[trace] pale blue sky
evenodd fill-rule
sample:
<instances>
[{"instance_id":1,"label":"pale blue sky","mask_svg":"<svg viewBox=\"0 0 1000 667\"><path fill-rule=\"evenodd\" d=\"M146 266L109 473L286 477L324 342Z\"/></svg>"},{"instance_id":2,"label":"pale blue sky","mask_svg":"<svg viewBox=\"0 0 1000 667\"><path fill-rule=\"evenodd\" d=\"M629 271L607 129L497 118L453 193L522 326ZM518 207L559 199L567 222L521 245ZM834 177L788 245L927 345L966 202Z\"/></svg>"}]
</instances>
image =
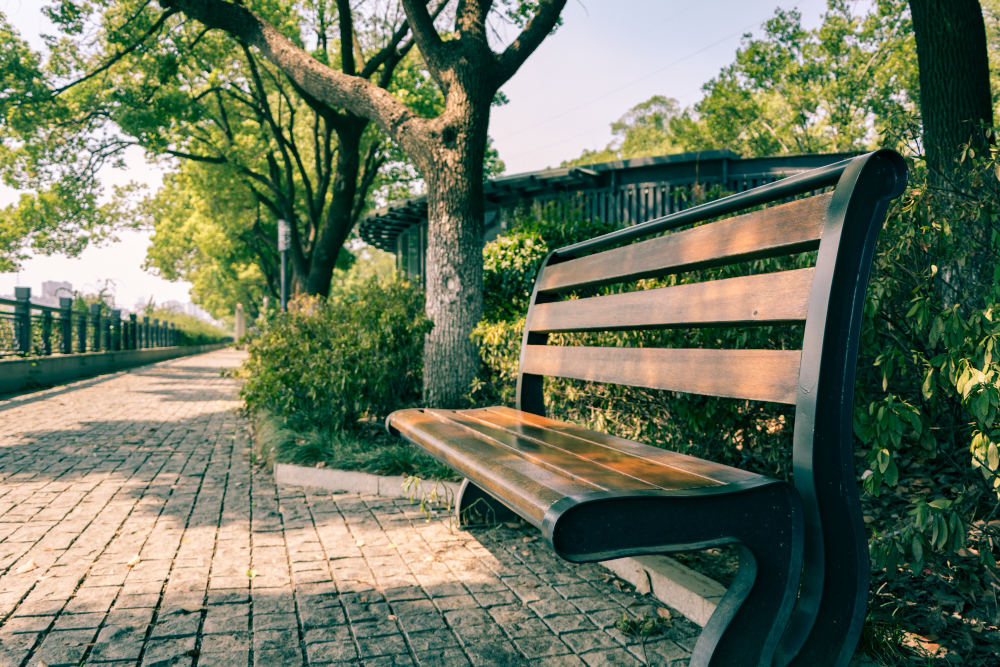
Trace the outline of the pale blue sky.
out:
<instances>
[{"instance_id":1,"label":"pale blue sky","mask_svg":"<svg viewBox=\"0 0 1000 667\"><path fill-rule=\"evenodd\" d=\"M800 9L807 27L817 26L827 3L822 0L568 0L562 27L547 40L503 89L511 103L493 110L490 133L510 174L541 169L579 155L582 150L604 147L611 139L609 125L636 104L658 94L675 98L687 107L701 98L701 86L732 60L744 32L760 33L760 23L774 14L776 7ZM14 285L28 285L37 293L43 280L69 280L78 289L108 278L115 280L119 305L131 308L140 297L154 296L158 302L174 299L188 302L190 284L166 282L140 269L150 237L146 232L121 233L119 242L86 250L80 258L38 257L30 259L19 274L0 274L0 294L12 294ZM0 0L0 8L25 38L38 45L38 34L49 30L36 0ZM156 189L163 175L136 150L129 154L127 172L105 174L107 184L136 180ZM0 188L0 206L15 200L16 192Z\"/></svg>"}]
</instances>

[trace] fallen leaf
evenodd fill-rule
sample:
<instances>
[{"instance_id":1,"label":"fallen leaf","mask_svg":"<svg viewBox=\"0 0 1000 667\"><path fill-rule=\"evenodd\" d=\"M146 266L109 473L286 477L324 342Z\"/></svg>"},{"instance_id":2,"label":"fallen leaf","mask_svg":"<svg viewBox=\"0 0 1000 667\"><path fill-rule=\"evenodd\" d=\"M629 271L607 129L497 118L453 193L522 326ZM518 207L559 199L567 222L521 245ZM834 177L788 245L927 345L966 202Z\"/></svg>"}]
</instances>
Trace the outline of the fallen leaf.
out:
<instances>
[{"instance_id":1,"label":"fallen leaf","mask_svg":"<svg viewBox=\"0 0 1000 667\"><path fill-rule=\"evenodd\" d=\"M366 542L364 540L360 539L358 539L356 543L357 548L358 547L362 547L365 546Z\"/></svg>"},{"instance_id":2,"label":"fallen leaf","mask_svg":"<svg viewBox=\"0 0 1000 667\"><path fill-rule=\"evenodd\" d=\"M395 621L396 621L398 617L396 615L390 614L387 616L388 620Z\"/></svg>"},{"instance_id":3,"label":"fallen leaf","mask_svg":"<svg viewBox=\"0 0 1000 667\"><path fill-rule=\"evenodd\" d=\"M195 658L200 656L200 650L196 649L187 650L186 655L190 657L195 657Z\"/></svg>"},{"instance_id":4,"label":"fallen leaf","mask_svg":"<svg viewBox=\"0 0 1000 667\"><path fill-rule=\"evenodd\" d=\"M247 576L251 579L253 579L258 576L258 575L257 571L253 569L249 569L247 572Z\"/></svg>"},{"instance_id":5,"label":"fallen leaf","mask_svg":"<svg viewBox=\"0 0 1000 667\"><path fill-rule=\"evenodd\" d=\"M125 562L128 567L133 567L141 562L141 560L138 554L136 554L129 561Z\"/></svg>"},{"instance_id":6,"label":"fallen leaf","mask_svg":"<svg viewBox=\"0 0 1000 667\"><path fill-rule=\"evenodd\" d=\"M669 609L660 607L662 608L657 608L657 614L661 617L667 619L671 618L671 613Z\"/></svg>"},{"instance_id":7,"label":"fallen leaf","mask_svg":"<svg viewBox=\"0 0 1000 667\"><path fill-rule=\"evenodd\" d=\"M368 601L368 597L366 596L361 596L360 599L361 602L366 602Z\"/></svg>"},{"instance_id":8,"label":"fallen leaf","mask_svg":"<svg viewBox=\"0 0 1000 667\"><path fill-rule=\"evenodd\" d=\"M509 528L518 528L519 526L519 522L509 521L508 522L504 522L503 525Z\"/></svg>"},{"instance_id":9,"label":"fallen leaf","mask_svg":"<svg viewBox=\"0 0 1000 667\"><path fill-rule=\"evenodd\" d=\"M315 466L317 468L324 468L326 464L326 462L324 461L319 461L321 462L317 462Z\"/></svg>"},{"instance_id":10,"label":"fallen leaf","mask_svg":"<svg viewBox=\"0 0 1000 667\"><path fill-rule=\"evenodd\" d=\"M52 551L52 548L50 547L47 547L43 548L43 551Z\"/></svg>"},{"instance_id":11,"label":"fallen leaf","mask_svg":"<svg viewBox=\"0 0 1000 667\"><path fill-rule=\"evenodd\" d=\"M395 543L391 543L387 545L387 548L394 549L398 548L396 544Z\"/></svg>"},{"instance_id":12,"label":"fallen leaf","mask_svg":"<svg viewBox=\"0 0 1000 667\"><path fill-rule=\"evenodd\" d=\"M48 664L41 660L38 660L35 667L49 667Z\"/></svg>"},{"instance_id":13,"label":"fallen leaf","mask_svg":"<svg viewBox=\"0 0 1000 667\"><path fill-rule=\"evenodd\" d=\"M33 558L25 564L16 569L16 574L22 574L33 570L37 567Z\"/></svg>"},{"instance_id":14,"label":"fallen leaf","mask_svg":"<svg viewBox=\"0 0 1000 667\"><path fill-rule=\"evenodd\" d=\"M523 542L525 543L529 543L533 542L537 540L537 536L528 536L523 538Z\"/></svg>"}]
</instances>

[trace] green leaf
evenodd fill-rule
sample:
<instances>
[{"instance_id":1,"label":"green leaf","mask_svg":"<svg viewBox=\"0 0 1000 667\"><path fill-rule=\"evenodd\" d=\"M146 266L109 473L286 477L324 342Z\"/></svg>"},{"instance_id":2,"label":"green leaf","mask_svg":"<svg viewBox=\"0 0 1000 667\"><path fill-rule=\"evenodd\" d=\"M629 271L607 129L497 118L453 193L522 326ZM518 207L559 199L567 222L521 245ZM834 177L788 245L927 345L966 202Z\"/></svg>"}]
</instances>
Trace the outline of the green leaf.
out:
<instances>
[{"instance_id":1,"label":"green leaf","mask_svg":"<svg viewBox=\"0 0 1000 667\"><path fill-rule=\"evenodd\" d=\"M883 473L883 478L886 484L890 486L895 486L898 481L898 469L894 460L890 459L889 463L886 469Z\"/></svg>"},{"instance_id":2,"label":"green leaf","mask_svg":"<svg viewBox=\"0 0 1000 667\"><path fill-rule=\"evenodd\" d=\"M884 474L886 470L892 461L892 458L890 453L887 449L883 449L878 452L877 457L878 466L879 472Z\"/></svg>"},{"instance_id":3,"label":"green leaf","mask_svg":"<svg viewBox=\"0 0 1000 667\"><path fill-rule=\"evenodd\" d=\"M996 443L991 441L988 446L986 459L988 466L991 471L996 471L999 466L1000 468L1000 453L998 450Z\"/></svg>"},{"instance_id":4,"label":"green leaf","mask_svg":"<svg viewBox=\"0 0 1000 667\"><path fill-rule=\"evenodd\" d=\"M925 400L929 400L934 394L934 369L932 368L926 372L924 381L922 387L922 394Z\"/></svg>"},{"instance_id":5,"label":"green leaf","mask_svg":"<svg viewBox=\"0 0 1000 667\"><path fill-rule=\"evenodd\" d=\"M912 543L913 560L918 563L923 562L923 545L920 536L914 536Z\"/></svg>"}]
</instances>

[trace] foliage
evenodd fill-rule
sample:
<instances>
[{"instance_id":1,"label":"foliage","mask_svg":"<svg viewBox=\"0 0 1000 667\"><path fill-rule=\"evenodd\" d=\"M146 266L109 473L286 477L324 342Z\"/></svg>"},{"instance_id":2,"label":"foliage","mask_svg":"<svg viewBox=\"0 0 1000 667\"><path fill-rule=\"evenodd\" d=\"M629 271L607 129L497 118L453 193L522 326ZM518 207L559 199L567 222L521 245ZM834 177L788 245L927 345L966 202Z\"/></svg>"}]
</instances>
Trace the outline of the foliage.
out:
<instances>
[{"instance_id":1,"label":"foliage","mask_svg":"<svg viewBox=\"0 0 1000 667\"><path fill-rule=\"evenodd\" d=\"M682 111L676 99L656 95L637 105L611 125L613 141L602 150L585 150L578 158L564 162L562 166L592 164L626 158L661 155L686 151L688 147L681 136L684 131L684 125L690 123L689 112Z\"/></svg>"},{"instance_id":2,"label":"foliage","mask_svg":"<svg viewBox=\"0 0 1000 667\"><path fill-rule=\"evenodd\" d=\"M867 14L854 15L855 4L843 0L830 0L820 28L804 29L799 11L778 9L759 38L746 35L733 63L704 85L705 97L690 109L680 110L676 101L658 95L636 106L611 126L615 138L603 151L589 152L564 164L582 164L648 155L728 147L746 157L798 153L870 150L888 129L901 123L900 118L916 115L919 95L915 45L907 0L876 0Z\"/></svg>"},{"instance_id":3,"label":"foliage","mask_svg":"<svg viewBox=\"0 0 1000 667\"><path fill-rule=\"evenodd\" d=\"M502 235L484 246L484 319L492 321L507 320L526 311L537 271L548 251L545 241L536 233L523 231Z\"/></svg>"},{"instance_id":4,"label":"foliage","mask_svg":"<svg viewBox=\"0 0 1000 667\"><path fill-rule=\"evenodd\" d=\"M0 13L0 170L4 185L21 191L18 202L0 209L0 272L16 270L29 248L35 253L47 255L57 253L75 256L88 244L109 238L114 227L129 227L135 186L116 187L110 200L95 175L100 169L115 162L122 148L115 138L102 131L103 119L89 115L78 101L54 96L47 80L50 67L58 68L58 63L44 63ZM58 129L75 115L81 117L75 132L65 133Z\"/></svg>"},{"instance_id":5,"label":"foliage","mask_svg":"<svg viewBox=\"0 0 1000 667\"><path fill-rule=\"evenodd\" d=\"M151 320L155 317L162 322L166 321L172 323L176 329L180 331L180 345L201 345L215 343L232 338L232 334L198 317L166 308L154 308L148 314Z\"/></svg>"},{"instance_id":6,"label":"foliage","mask_svg":"<svg viewBox=\"0 0 1000 667\"><path fill-rule=\"evenodd\" d=\"M905 514L874 527L873 552L878 567L891 575L905 562L915 574L927 569L947 578L965 594L975 597L999 582L994 548L1000 538L990 523L1000 508L1000 455L996 454L1000 434L996 422L1000 393L1000 367L997 353L1000 271L995 262L1000 245L1000 156L994 147L986 156L962 150L963 165L942 185L929 180L921 163L915 165L910 189L890 215L875 264L863 329L862 356L854 419L854 432L865 446L868 468L863 475L864 488L872 495L891 494L907 506ZM922 471L934 470L945 464L948 487L918 483ZM969 556L982 567L970 567Z\"/></svg>"},{"instance_id":7,"label":"foliage","mask_svg":"<svg viewBox=\"0 0 1000 667\"><path fill-rule=\"evenodd\" d=\"M304 296L293 301L288 312L258 322L262 333L249 344L249 358L239 373L246 380L240 392L250 413L271 413L285 420L287 427L299 432L314 429L356 431L361 419L380 421L392 410L415 404L420 398L423 339L432 326L423 313L423 295L417 288L401 280L383 281L373 278L359 285L357 290L325 299Z\"/></svg>"}]
</instances>

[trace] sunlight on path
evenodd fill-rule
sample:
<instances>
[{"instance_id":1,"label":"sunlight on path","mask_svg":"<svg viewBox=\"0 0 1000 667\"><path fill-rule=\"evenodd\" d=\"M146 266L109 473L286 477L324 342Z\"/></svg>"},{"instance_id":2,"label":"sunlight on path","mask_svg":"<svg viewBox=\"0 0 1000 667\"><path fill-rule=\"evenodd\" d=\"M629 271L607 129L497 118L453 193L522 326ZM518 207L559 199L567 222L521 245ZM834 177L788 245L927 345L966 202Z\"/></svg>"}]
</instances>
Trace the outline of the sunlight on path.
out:
<instances>
[{"instance_id":1,"label":"sunlight on path","mask_svg":"<svg viewBox=\"0 0 1000 667\"><path fill-rule=\"evenodd\" d=\"M453 529L446 520L427 521L418 508L404 501L340 494L315 495L296 488L276 489L270 471L249 464L249 426L238 412L237 381L222 377L219 370L239 364L243 353L227 350L152 365L107 378L0 403L0 667L75 666L85 663L115 666L382 665L640 665L644 650L612 627L625 608L641 615L643 599L612 586L603 568L565 564L540 546L531 533L507 527L474 535ZM699 628L676 616L671 628L644 647L651 665L683 665Z\"/></svg>"}]
</instances>

